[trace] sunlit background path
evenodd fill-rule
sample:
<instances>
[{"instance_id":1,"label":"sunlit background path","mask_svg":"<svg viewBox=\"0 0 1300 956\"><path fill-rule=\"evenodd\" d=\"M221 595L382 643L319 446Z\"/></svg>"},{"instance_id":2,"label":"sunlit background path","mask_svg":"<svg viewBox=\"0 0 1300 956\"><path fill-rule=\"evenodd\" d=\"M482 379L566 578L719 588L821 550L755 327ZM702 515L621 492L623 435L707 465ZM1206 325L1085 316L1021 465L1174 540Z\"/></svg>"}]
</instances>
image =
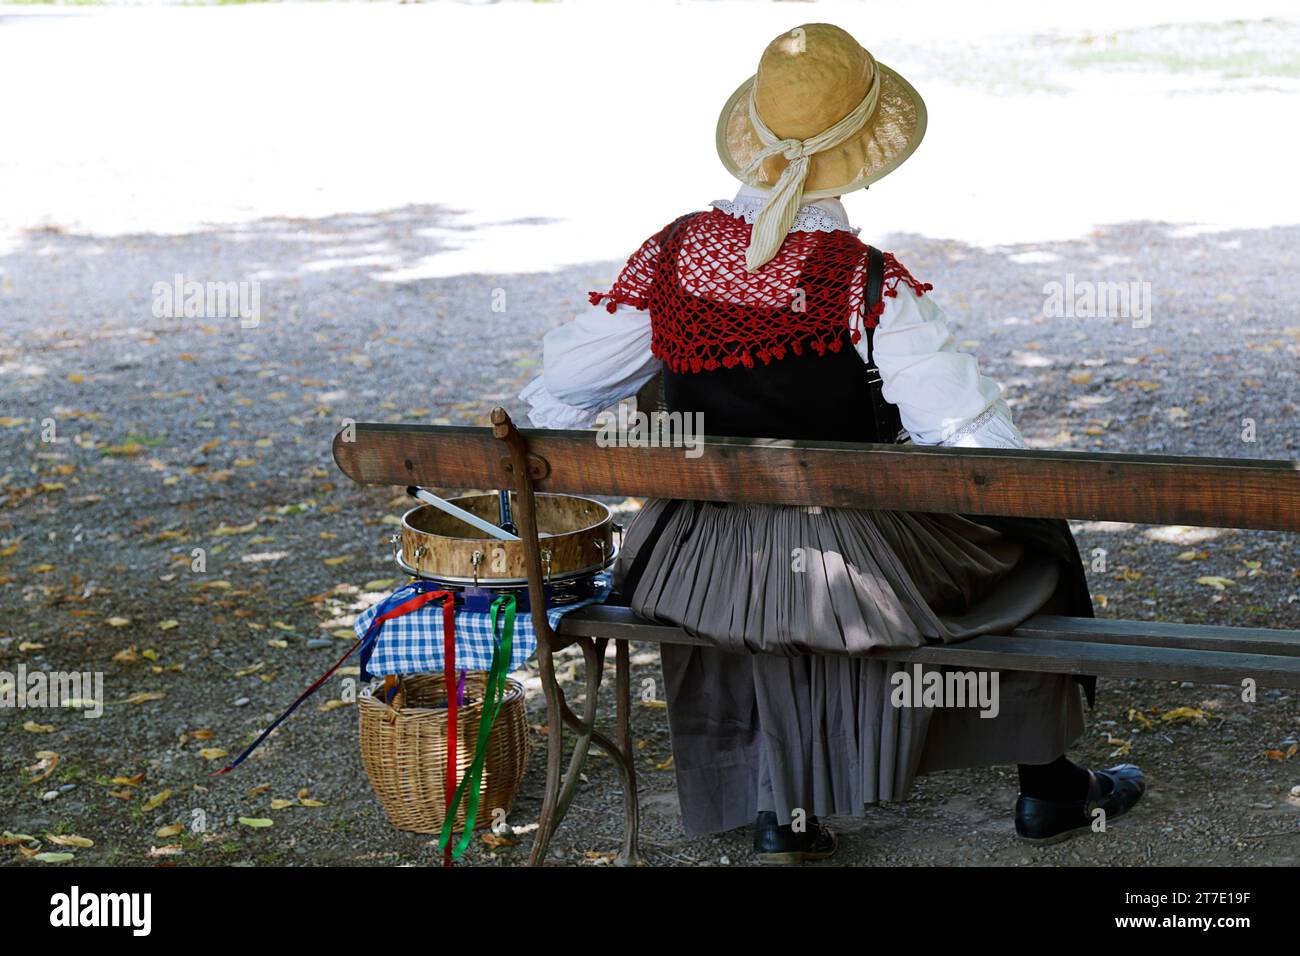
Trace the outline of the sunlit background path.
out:
<instances>
[{"instance_id":1,"label":"sunlit background path","mask_svg":"<svg viewBox=\"0 0 1300 956\"><path fill-rule=\"evenodd\" d=\"M1300 23L1288 2L1248 0L1233 4L1105 1L1087 4L922 2L587 2L543 3L336 4L64 9L0 6L0 223L9 230L46 224L97 234L182 229L275 216L315 216L440 203L458 214L434 232L451 247L433 261L409 263L375 248L366 263L399 276L538 269L614 257L673 215L733 191L712 150L719 104L751 71L766 40L797 23L819 18L842 24L915 83L928 102L931 130L913 162L849 206L871 236L901 231L983 244L1078 237L1095 225L1135 220L1175 221L1184 226L1259 227L1300 222L1300 191L1283 188L1293 173L1300 78Z\"/></svg>"}]
</instances>

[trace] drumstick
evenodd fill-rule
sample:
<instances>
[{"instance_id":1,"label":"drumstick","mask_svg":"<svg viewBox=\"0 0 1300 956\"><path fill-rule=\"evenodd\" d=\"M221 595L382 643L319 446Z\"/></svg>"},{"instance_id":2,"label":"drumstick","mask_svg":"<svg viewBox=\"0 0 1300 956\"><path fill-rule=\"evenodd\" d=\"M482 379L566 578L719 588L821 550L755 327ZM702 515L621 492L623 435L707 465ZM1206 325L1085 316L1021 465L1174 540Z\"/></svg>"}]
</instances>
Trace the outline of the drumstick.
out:
<instances>
[{"instance_id":1,"label":"drumstick","mask_svg":"<svg viewBox=\"0 0 1300 956\"><path fill-rule=\"evenodd\" d=\"M407 491L408 495L437 508L498 540L509 541L520 541L519 537L506 531L479 517L423 489L413 486L408 486Z\"/></svg>"}]
</instances>

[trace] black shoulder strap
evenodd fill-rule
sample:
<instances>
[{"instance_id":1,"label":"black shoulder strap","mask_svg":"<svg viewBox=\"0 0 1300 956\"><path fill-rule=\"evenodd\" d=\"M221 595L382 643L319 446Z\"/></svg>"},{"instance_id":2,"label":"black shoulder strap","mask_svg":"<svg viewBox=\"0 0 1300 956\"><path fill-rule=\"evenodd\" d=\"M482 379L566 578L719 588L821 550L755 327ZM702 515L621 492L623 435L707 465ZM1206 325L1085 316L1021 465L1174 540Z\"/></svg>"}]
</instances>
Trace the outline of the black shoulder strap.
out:
<instances>
[{"instance_id":1,"label":"black shoulder strap","mask_svg":"<svg viewBox=\"0 0 1300 956\"><path fill-rule=\"evenodd\" d=\"M866 316L881 302L883 291L884 267L884 255L873 246L867 246L867 273L863 307L863 325L866 329L867 343L867 365L874 368L873 350L873 327L866 322Z\"/></svg>"},{"instance_id":2,"label":"black shoulder strap","mask_svg":"<svg viewBox=\"0 0 1300 956\"><path fill-rule=\"evenodd\" d=\"M873 247L867 246L867 276L863 299L863 324L866 328L867 342L867 357L865 363L869 408L874 424L875 441L893 444L899 441L904 432L899 409L884 398L882 375L874 361L873 347L874 331L867 323L866 316L877 309L882 300L884 275L884 255Z\"/></svg>"}]
</instances>

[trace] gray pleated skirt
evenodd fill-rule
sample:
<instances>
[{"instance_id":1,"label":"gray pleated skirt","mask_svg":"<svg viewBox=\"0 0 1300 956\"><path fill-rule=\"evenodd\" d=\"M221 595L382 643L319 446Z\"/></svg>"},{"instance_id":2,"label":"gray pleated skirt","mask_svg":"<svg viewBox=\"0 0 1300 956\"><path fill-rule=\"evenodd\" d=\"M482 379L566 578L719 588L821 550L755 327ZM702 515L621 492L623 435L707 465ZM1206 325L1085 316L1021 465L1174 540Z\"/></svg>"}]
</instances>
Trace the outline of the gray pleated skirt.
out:
<instances>
[{"instance_id":1,"label":"gray pleated skirt","mask_svg":"<svg viewBox=\"0 0 1300 956\"><path fill-rule=\"evenodd\" d=\"M989 707L900 704L895 689L905 676L916 687L927 672L953 670L862 658L874 646L913 646L1008 630L1036 613L1060 610L1061 563L1035 547L964 516L879 511L682 502L667 516L668 501L650 500L628 529L614 578L642 617L674 623L710 642L711 647L661 646L673 752L684 829L692 836L751 824L758 810L773 810L787 823L797 809L811 815L861 815L868 803L904 799L916 775L944 769L1052 761L1082 732L1080 690L1069 676L1005 671L997 674L997 716L981 716Z\"/></svg>"}]
</instances>

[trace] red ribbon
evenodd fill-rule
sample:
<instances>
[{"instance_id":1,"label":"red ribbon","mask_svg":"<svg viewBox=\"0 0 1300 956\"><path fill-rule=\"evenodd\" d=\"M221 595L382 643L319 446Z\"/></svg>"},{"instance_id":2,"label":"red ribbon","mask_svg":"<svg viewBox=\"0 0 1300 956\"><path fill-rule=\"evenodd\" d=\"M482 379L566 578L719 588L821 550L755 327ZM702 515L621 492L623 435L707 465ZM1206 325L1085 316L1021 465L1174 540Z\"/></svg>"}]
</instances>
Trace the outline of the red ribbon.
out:
<instances>
[{"instance_id":1,"label":"red ribbon","mask_svg":"<svg viewBox=\"0 0 1300 956\"><path fill-rule=\"evenodd\" d=\"M456 787L457 754L458 750L457 723L458 706L455 670L454 605L454 596L448 592L435 592L446 596L443 606L444 659L444 679L448 705L447 739L448 757L445 786L445 813L450 816L453 806L453 797ZM444 868L452 867L452 848L449 842L444 852Z\"/></svg>"}]
</instances>

